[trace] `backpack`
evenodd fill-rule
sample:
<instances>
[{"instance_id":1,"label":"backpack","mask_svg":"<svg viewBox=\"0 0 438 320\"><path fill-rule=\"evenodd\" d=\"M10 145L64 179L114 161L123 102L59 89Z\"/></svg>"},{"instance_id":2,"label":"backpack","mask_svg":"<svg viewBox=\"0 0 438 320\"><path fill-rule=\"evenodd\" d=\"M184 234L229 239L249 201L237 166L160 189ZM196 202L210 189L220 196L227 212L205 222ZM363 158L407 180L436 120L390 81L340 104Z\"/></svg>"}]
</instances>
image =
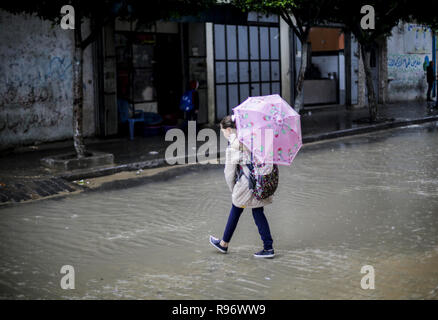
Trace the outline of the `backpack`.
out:
<instances>
[{"instance_id":1,"label":"backpack","mask_svg":"<svg viewBox=\"0 0 438 320\"><path fill-rule=\"evenodd\" d=\"M255 165L252 163L246 165L250 171L249 182L249 188L252 190L253 194L257 200L262 200L272 196L275 192L278 186L279 179L279 175L278 166L274 163L271 172L265 175L260 175L256 174L256 167L261 168L263 164L259 165Z\"/></svg>"},{"instance_id":2,"label":"backpack","mask_svg":"<svg viewBox=\"0 0 438 320\"><path fill-rule=\"evenodd\" d=\"M260 175L256 173L256 167L261 168L264 164L258 164L254 165L253 161L250 163L246 165L250 172L249 176L245 175L242 167L240 164L237 168L236 183L243 174L248 178L249 185L249 189L251 189L253 194L257 200L262 200L272 196L275 192L278 186L279 179L279 175L278 166L274 163L271 172L265 175Z\"/></svg>"},{"instance_id":3,"label":"backpack","mask_svg":"<svg viewBox=\"0 0 438 320\"><path fill-rule=\"evenodd\" d=\"M187 90L183 95L180 102L180 109L183 111L190 111L194 108L193 99L193 90Z\"/></svg>"}]
</instances>

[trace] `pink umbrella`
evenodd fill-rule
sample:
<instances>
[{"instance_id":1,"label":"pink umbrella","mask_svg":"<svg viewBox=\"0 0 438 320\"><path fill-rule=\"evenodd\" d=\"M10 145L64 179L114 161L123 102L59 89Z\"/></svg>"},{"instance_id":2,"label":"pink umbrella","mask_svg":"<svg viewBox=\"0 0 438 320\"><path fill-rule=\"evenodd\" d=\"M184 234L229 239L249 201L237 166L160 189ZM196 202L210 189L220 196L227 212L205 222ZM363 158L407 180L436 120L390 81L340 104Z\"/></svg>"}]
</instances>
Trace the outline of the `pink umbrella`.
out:
<instances>
[{"instance_id":1,"label":"pink umbrella","mask_svg":"<svg viewBox=\"0 0 438 320\"><path fill-rule=\"evenodd\" d=\"M290 105L277 94L264 96L254 97L250 97L233 109L235 118L238 138L253 154L255 162L262 163L270 163L284 165L290 165L301 147L302 143L300 116Z\"/></svg>"}]
</instances>

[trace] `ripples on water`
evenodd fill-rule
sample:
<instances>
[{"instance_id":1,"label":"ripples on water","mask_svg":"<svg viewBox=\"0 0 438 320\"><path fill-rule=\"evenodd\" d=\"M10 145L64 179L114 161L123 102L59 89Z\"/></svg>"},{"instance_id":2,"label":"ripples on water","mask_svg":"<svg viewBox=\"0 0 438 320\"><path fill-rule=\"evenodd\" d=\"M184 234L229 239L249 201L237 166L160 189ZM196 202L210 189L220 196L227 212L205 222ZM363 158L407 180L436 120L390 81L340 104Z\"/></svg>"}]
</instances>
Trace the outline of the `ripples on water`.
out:
<instances>
[{"instance_id":1,"label":"ripples on water","mask_svg":"<svg viewBox=\"0 0 438 320\"><path fill-rule=\"evenodd\" d=\"M272 230L277 257L273 260L255 260L251 255L262 246L249 209L244 210L227 255L218 254L208 243L209 233L221 237L230 207L230 196L223 177L223 167L186 174L171 180L120 190L81 194L58 200L51 200L0 209L1 262L0 267L0 298L128 299L298 299L437 298L438 294L438 172L437 128L414 127L377 133L304 146L291 167L280 167L280 185L274 204L265 208ZM64 291L59 287L61 265L74 265L76 273L76 290ZM376 271L376 291L360 289L361 266L372 264Z\"/></svg>"}]
</instances>

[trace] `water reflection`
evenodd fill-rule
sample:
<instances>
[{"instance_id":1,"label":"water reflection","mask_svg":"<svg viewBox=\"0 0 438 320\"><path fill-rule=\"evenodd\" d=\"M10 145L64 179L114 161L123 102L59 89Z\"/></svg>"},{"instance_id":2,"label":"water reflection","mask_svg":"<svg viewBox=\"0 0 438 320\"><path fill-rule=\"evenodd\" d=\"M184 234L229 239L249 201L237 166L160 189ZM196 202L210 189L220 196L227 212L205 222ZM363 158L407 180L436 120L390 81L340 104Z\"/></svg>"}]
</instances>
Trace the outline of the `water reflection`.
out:
<instances>
[{"instance_id":1,"label":"water reflection","mask_svg":"<svg viewBox=\"0 0 438 320\"><path fill-rule=\"evenodd\" d=\"M262 246L257 230L248 211L243 214L227 255L217 254L208 243L208 234L221 235L230 209L230 196L223 177L223 167L186 174L171 180L125 189L76 195L59 200L50 200L6 208L0 211L0 298L125 299L396 299L438 298L438 266L438 138L436 126L428 125L397 129L328 142L305 145L291 167L280 167L280 186L273 205L266 207L272 230L277 257L273 260L255 260L251 255ZM76 290L62 291L60 268L68 264L74 266L76 273ZM360 286L362 265L373 265L376 271L376 290L363 290Z\"/></svg>"}]
</instances>

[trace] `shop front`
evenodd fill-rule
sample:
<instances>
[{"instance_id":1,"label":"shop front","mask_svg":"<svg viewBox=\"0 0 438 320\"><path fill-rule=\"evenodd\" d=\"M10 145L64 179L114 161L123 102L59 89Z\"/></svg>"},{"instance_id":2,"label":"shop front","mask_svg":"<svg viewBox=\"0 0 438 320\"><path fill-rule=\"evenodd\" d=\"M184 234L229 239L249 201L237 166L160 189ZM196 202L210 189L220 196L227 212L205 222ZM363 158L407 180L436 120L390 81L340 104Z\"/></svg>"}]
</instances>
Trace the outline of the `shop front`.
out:
<instances>
[{"instance_id":1,"label":"shop front","mask_svg":"<svg viewBox=\"0 0 438 320\"><path fill-rule=\"evenodd\" d=\"M183 68L181 32L181 26L175 22L156 23L146 28L134 28L131 22L128 29L123 24L117 25L114 31L116 62L117 86L117 100L119 115L119 131L125 130L126 124L121 113L125 112L123 108L129 108L130 116L143 114L143 120L136 130L152 129L148 132L159 131L162 126L176 126L179 119L183 117L182 111L179 110L179 103L183 90Z\"/></svg>"}]
</instances>

